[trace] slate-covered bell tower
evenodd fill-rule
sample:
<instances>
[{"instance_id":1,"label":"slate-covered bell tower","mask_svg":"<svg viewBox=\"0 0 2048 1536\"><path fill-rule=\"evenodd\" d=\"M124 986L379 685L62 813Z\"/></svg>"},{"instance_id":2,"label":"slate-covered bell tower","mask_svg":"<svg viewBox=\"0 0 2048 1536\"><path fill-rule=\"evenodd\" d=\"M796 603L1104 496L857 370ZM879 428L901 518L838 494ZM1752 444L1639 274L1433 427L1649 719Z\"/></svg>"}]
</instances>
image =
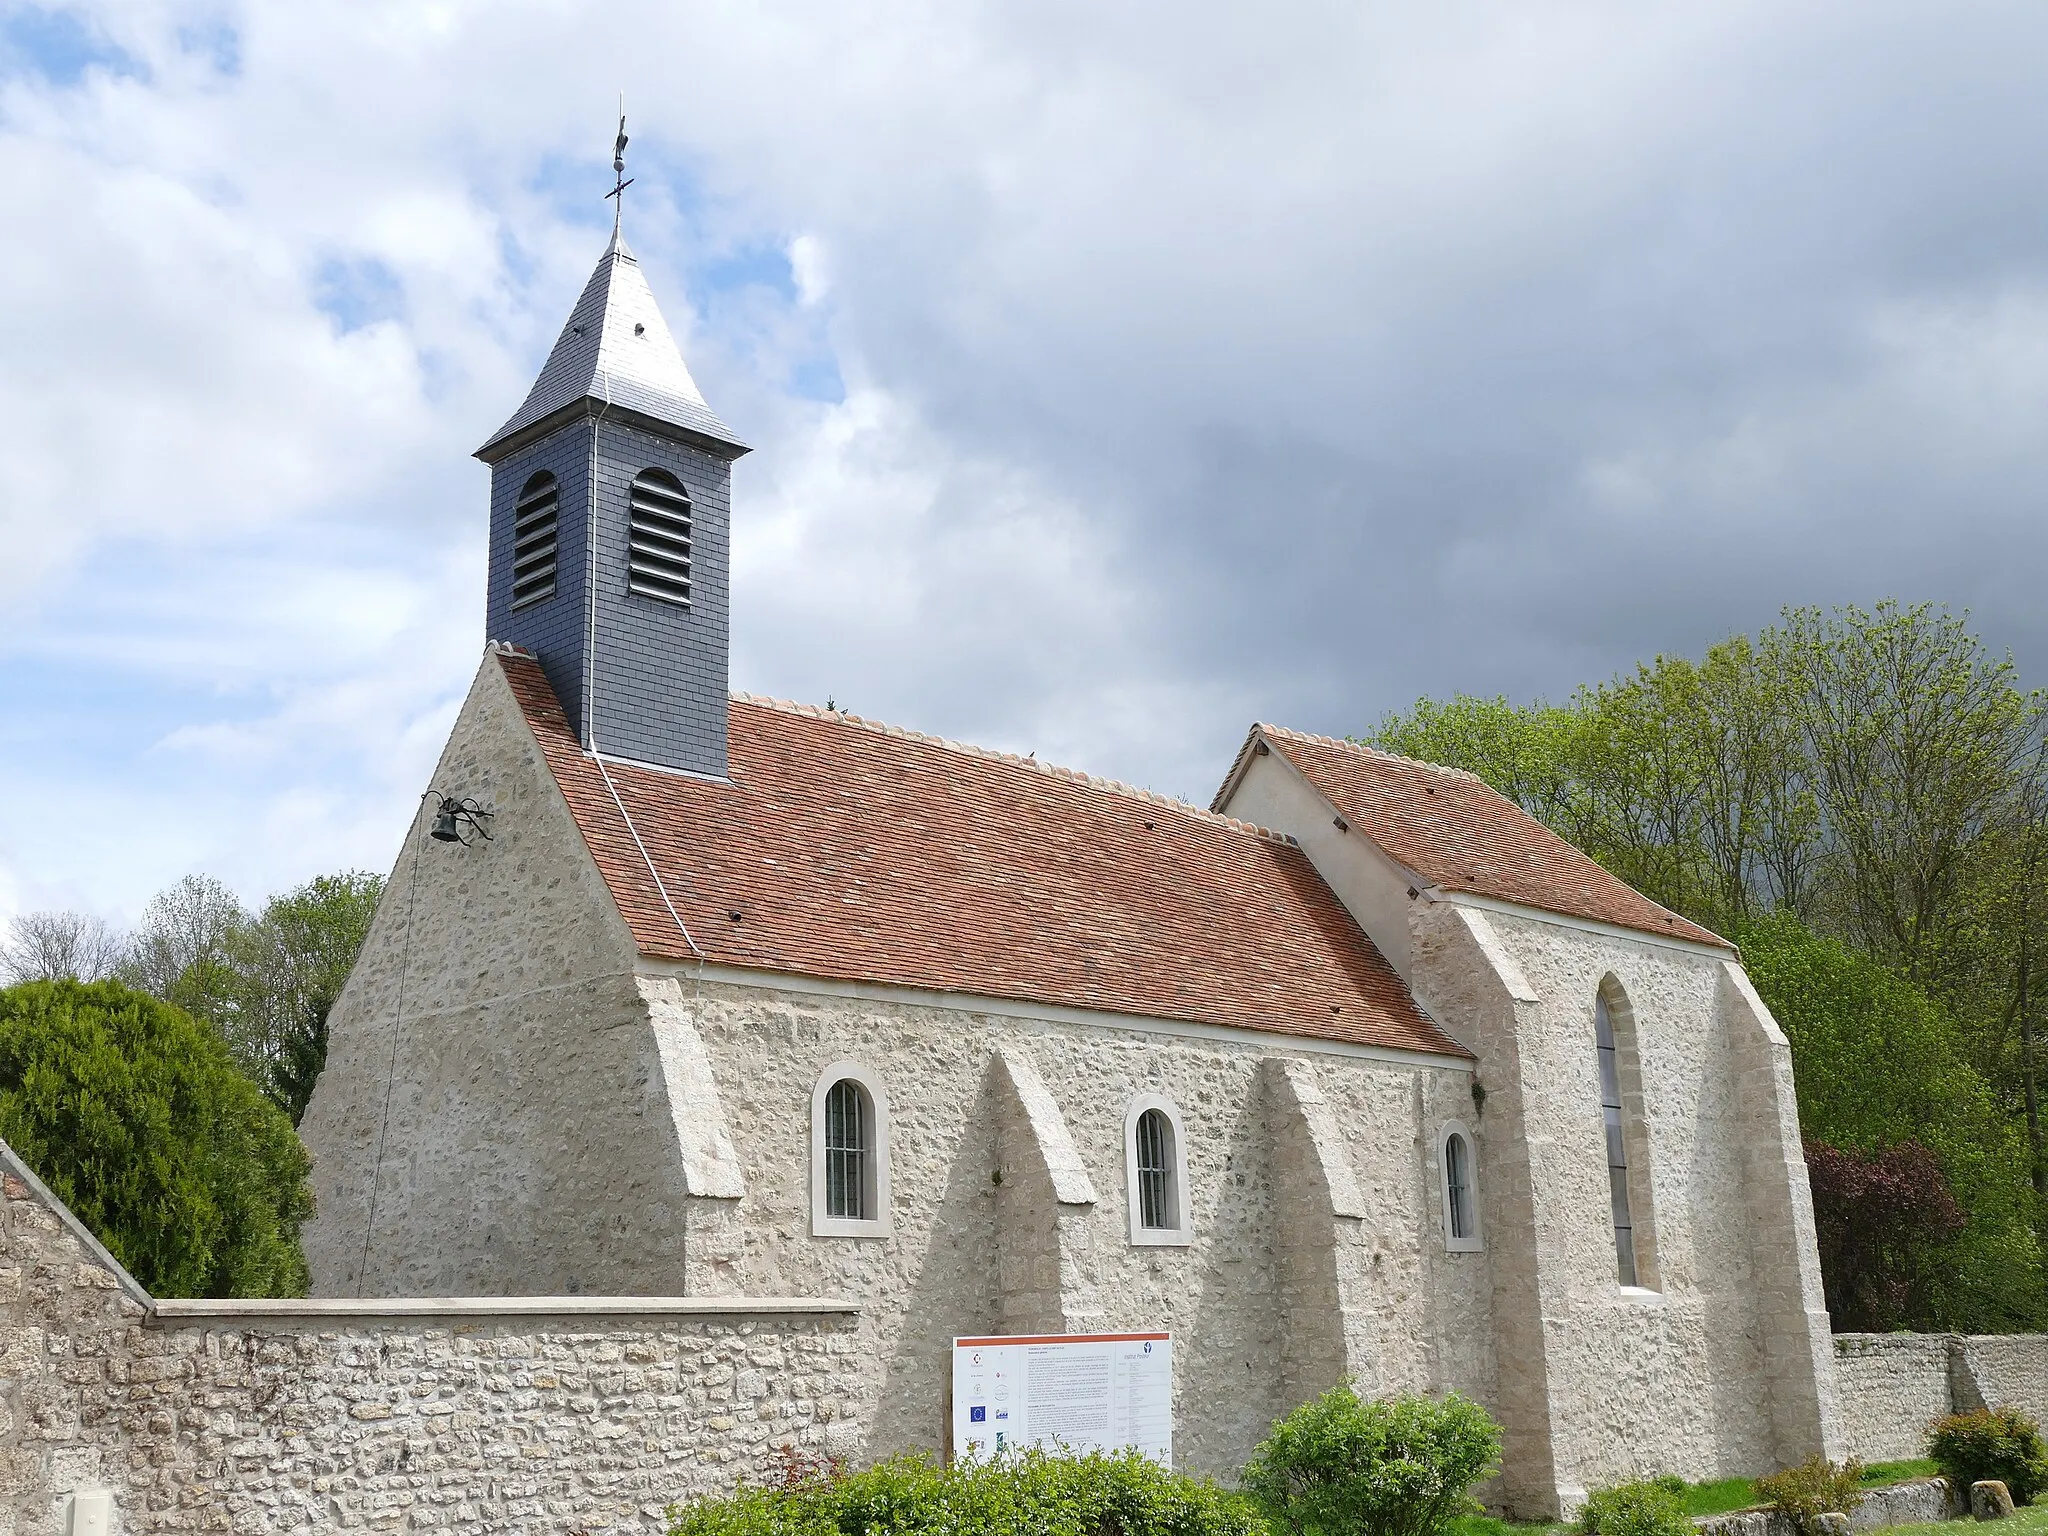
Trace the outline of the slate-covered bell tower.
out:
<instances>
[{"instance_id":1,"label":"slate-covered bell tower","mask_svg":"<svg viewBox=\"0 0 2048 1536\"><path fill-rule=\"evenodd\" d=\"M706 405L680 355L636 258L616 231L523 405L477 453L492 471L487 633L536 653L586 750L675 770L724 777L727 766L729 531L731 463L748 449Z\"/></svg>"}]
</instances>

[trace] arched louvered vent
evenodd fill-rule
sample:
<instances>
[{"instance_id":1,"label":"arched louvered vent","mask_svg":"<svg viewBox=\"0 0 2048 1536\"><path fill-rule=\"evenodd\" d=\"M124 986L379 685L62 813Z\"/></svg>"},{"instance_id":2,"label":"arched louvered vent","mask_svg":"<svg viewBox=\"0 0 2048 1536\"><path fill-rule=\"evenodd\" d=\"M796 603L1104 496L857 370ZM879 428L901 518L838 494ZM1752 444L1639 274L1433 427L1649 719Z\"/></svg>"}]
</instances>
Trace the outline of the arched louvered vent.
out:
<instances>
[{"instance_id":1,"label":"arched louvered vent","mask_svg":"<svg viewBox=\"0 0 2048 1536\"><path fill-rule=\"evenodd\" d=\"M629 591L684 605L689 602L692 546L691 503L679 481L662 470L646 470L636 477L630 487Z\"/></svg>"},{"instance_id":2,"label":"arched louvered vent","mask_svg":"<svg viewBox=\"0 0 2048 1536\"><path fill-rule=\"evenodd\" d=\"M528 479L515 506L512 567L512 607L517 608L551 597L556 588L559 496L555 476L543 471Z\"/></svg>"}]
</instances>

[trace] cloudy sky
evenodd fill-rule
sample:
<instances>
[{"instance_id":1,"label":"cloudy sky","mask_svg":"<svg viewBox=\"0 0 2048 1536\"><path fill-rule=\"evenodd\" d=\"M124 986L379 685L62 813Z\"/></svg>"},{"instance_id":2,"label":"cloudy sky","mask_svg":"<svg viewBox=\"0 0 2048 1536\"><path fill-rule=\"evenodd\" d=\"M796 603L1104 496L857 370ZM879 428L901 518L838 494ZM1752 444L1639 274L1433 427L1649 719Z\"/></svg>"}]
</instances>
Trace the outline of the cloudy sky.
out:
<instances>
[{"instance_id":1,"label":"cloudy sky","mask_svg":"<svg viewBox=\"0 0 2048 1536\"><path fill-rule=\"evenodd\" d=\"M1790 603L1925 597L1972 609L1981 632L2048 682L2048 13L2037 3L1284 3L680 3L676 0L125 0L0 4L0 911L70 905L128 922L151 892L190 869L218 873L251 899L326 869L386 866L481 650L485 470L467 455L517 404L604 242L611 114L623 89L634 133L628 229L707 397L758 450L737 468L735 684L1044 756L1204 801L1251 718L1347 734L1423 692L1558 693L1660 650L1693 651Z\"/></svg>"}]
</instances>

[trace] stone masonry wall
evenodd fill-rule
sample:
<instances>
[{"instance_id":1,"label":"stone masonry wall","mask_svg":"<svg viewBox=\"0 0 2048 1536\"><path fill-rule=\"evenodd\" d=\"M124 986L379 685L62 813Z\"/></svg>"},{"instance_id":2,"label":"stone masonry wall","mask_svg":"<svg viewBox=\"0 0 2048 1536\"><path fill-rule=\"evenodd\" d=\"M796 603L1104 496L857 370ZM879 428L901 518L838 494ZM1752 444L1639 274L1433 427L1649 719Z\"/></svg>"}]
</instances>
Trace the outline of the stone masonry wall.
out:
<instances>
[{"instance_id":1,"label":"stone masonry wall","mask_svg":"<svg viewBox=\"0 0 2048 1536\"><path fill-rule=\"evenodd\" d=\"M861 1455L941 1447L951 1337L1004 1331L1034 1317L1079 1331L1166 1328L1176 1337L1175 1464L1232 1477L1277 1416L1354 1370L1366 1391L1454 1388L1490 1400L1487 1253L1445 1253L1432 1149L1436 1125L1474 1111L1462 1062L1438 1067L1302 1050L1276 1080L1286 1037L1173 1035L1018 1017L944 1001L704 980L677 969L678 995L702 1035L745 1186L735 1212L734 1284L752 1294L828 1294L858 1301L876 1410ZM825 1067L846 1059L872 1070L889 1097L893 1232L883 1238L812 1235L808 1105ZM1185 1247L1131 1244L1124 1139L1127 1105L1144 1092L1167 1097L1184 1117L1192 1239ZM1018 1162L1019 1130L1005 1057L1040 1084L1094 1198L1061 1200L1040 1170ZM1349 1177L1341 1211L1322 1171L1304 1151L1304 1094ZM1328 1328L1328 1347L1289 1368L1288 1329Z\"/></svg>"},{"instance_id":2,"label":"stone masonry wall","mask_svg":"<svg viewBox=\"0 0 2048 1536\"><path fill-rule=\"evenodd\" d=\"M1898 1334L1841 1334L1833 1339L1849 1452L1871 1462L1924 1456L1927 1427L1945 1414L1990 1406L2014 1405L2048 1424L2048 1334L1977 1336Z\"/></svg>"},{"instance_id":3,"label":"stone masonry wall","mask_svg":"<svg viewBox=\"0 0 2048 1536\"><path fill-rule=\"evenodd\" d=\"M646 1309L605 1316L602 1302L563 1303L560 1315L494 1314L471 1303L456 1317L377 1315L316 1302L317 1316L291 1316L292 1303L160 1303L164 1315L0 1149L0 1536L60 1536L76 1492L111 1491L117 1532L290 1532L369 1528L385 1532L648 1533L662 1530L669 1501L731 1488L780 1443L838 1451L873 1408L857 1364L850 1314L736 1300L723 1312Z\"/></svg>"},{"instance_id":4,"label":"stone masonry wall","mask_svg":"<svg viewBox=\"0 0 2048 1536\"><path fill-rule=\"evenodd\" d=\"M1838 1440L1824 1311L1799 1219L1808 1206L1802 1170L1781 1154L1791 1097L1789 1070L1778 1072L1764 1020L1738 1008L1720 955L1510 913L1473 911L1444 901L1416 913L1412 953L1418 994L1435 1014L1470 1032L1486 1097L1479 1180L1495 1277L1492 1314L1507 1451L1503 1502L1525 1515L1569 1514L1590 1487L1665 1471L1696 1478L1741 1475L1799 1461ZM1640 1279L1626 1288L1617 1281L1593 1018L1595 998L1607 992L1617 1025Z\"/></svg>"},{"instance_id":5,"label":"stone masonry wall","mask_svg":"<svg viewBox=\"0 0 2048 1536\"><path fill-rule=\"evenodd\" d=\"M1948 1338L1938 1335L1893 1334L1889 1335L1851 1334L1835 1336L1836 1370L1849 1453L1871 1462L1914 1458L1923 1455L1927 1425L1951 1410Z\"/></svg>"}]
</instances>

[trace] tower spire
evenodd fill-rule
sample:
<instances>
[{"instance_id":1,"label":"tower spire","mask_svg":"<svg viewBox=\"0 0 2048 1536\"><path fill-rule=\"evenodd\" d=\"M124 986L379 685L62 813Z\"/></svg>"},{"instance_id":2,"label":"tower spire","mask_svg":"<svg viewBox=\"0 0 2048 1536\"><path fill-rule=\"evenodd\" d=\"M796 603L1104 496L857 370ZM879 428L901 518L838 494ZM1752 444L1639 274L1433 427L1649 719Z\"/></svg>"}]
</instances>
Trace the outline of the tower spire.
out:
<instances>
[{"instance_id":1,"label":"tower spire","mask_svg":"<svg viewBox=\"0 0 2048 1536\"><path fill-rule=\"evenodd\" d=\"M632 183L632 179L624 177L625 153L628 143L624 97L621 91L619 124L614 149L615 187L606 195L607 199L615 201L614 218L614 241L615 245L620 234L623 205L623 190Z\"/></svg>"},{"instance_id":2,"label":"tower spire","mask_svg":"<svg viewBox=\"0 0 2048 1536\"><path fill-rule=\"evenodd\" d=\"M523 404L476 453L493 471L487 633L535 653L584 748L665 769L721 777L727 772L729 525L732 461L749 451L706 403L689 373L638 261L623 241L616 213L612 236ZM627 141L622 100L610 196L616 203L629 184L624 164Z\"/></svg>"}]
</instances>

